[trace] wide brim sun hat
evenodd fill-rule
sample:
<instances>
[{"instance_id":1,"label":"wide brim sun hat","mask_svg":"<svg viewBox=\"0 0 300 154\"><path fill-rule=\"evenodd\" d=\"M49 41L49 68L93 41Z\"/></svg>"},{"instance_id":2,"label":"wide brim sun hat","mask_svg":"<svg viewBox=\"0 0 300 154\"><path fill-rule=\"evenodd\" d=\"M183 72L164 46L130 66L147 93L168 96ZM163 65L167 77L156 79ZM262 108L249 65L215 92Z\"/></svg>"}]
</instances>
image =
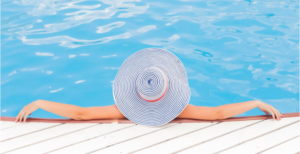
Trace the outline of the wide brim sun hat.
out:
<instances>
[{"instance_id":1,"label":"wide brim sun hat","mask_svg":"<svg viewBox=\"0 0 300 154\"><path fill-rule=\"evenodd\" d=\"M184 67L179 58L169 51L159 48L148 48L137 51L125 60L119 69L113 83L113 95L116 106L125 117L136 124L151 127L161 126L176 118L185 108L188 104L191 96L191 92L189 86L186 72Z\"/></svg>"}]
</instances>

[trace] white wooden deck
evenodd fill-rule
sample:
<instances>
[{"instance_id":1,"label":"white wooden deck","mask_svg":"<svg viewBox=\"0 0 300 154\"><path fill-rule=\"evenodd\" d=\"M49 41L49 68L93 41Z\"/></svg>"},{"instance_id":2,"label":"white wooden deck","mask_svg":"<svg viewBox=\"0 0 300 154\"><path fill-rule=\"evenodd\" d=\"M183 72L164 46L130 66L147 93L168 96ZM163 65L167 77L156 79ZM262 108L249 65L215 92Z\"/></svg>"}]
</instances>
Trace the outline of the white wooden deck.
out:
<instances>
[{"instance_id":1,"label":"white wooden deck","mask_svg":"<svg viewBox=\"0 0 300 154\"><path fill-rule=\"evenodd\" d=\"M199 154L209 154L213 153L228 154L296 154L300 154L300 130L299 117L284 118L280 121L275 121L271 119L263 120L236 121L230 122L194 123L169 123L161 127L153 128L146 127L133 124L109 124L87 123L76 123L72 124L50 123L33 122L23 123L17 123L6 121L1 121L1 153L16 154L39 154L43 153L58 154L81 154L85 153L102 154L118 154L123 153L146 154L167 154L171 153L190 154L196 153Z\"/></svg>"}]
</instances>

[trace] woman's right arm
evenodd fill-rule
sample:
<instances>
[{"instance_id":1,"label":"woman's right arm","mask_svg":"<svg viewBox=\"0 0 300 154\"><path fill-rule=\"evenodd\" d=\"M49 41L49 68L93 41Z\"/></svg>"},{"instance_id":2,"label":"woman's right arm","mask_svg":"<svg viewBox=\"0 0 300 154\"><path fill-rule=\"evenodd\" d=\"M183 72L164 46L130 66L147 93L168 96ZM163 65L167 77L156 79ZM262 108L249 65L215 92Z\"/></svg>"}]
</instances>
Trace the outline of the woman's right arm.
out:
<instances>
[{"instance_id":1,"label":"woman's right arm","mask_svg":"<svg viewBox=\"0 0 300 154\"><path fill-rule=\"evenodd\" d=\"M23 107L23 108L19 113L16 118L15 122L24 122L26 121L28 115L29 115L36 110L40 108L52 113L65 117L77 120L80 120L80 117L79 117L82 112L84 108L74 105L67 104L49 101L43 100L37 100L33 102ZM24 115L24 119L22 119L23 117Z\"/></svg>"},{"instance_id":2,"label":"woman's right arm","mask_svg":"<svg viewBox=\"0 0 300 154\"><path fill-rule=\"evenodd\" d=\"M113 119L125 118L125 117L119 110L115 104L113 105L108 106L92 107L81 107L74 105L66 104L55 102L43 100L37 100L27 105L21 110L16 118L15 122L21 122L21 121L25 122L28 116L29 115L36 110L40 108L52 113L65 117L70 118L76 120L83 120L102 119L108 119L115 118Z\"/></svg>"}]
</instances>

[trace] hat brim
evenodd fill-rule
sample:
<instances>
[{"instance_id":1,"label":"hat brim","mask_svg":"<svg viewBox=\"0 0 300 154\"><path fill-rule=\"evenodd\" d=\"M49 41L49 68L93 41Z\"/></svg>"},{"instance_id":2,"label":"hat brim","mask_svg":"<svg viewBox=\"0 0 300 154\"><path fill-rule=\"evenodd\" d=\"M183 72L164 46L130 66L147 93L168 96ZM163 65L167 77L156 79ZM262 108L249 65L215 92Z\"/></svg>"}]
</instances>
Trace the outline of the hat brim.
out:
<instances>
[{"instance_id":1,"label":"hat brim","mask_svg":"<svg viewBox=\"0 0 300 154\"><path fill-rule=\"evenodd\" d=\"M113 94L115 103L118 108L123 115L134 123L145 126L154 127L163 125L169 122L178 116L184 109L187 105L190 99L191 94L185 69L181 61L172 53L166 50L158 48L147 48L139 51L135 53L126 59L121 66L113 82ZM164 71L168 78L168 84L169 86L164 96L159 100L155 102L150 102L146 101L140 97L137 91L135 82L139 72L151 66L158 67Z\"/></svg>"}]
</instances>

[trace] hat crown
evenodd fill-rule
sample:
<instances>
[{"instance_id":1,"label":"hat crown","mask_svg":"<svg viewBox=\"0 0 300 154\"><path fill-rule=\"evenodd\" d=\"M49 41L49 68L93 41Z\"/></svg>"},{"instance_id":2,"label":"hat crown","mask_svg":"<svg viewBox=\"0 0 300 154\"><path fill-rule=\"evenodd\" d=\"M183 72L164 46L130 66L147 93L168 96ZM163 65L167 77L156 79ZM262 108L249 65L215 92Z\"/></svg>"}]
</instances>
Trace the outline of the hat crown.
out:
<instances>
[{"instance_id":1,"label":"hat crown","mask_svg":"<svg viewBox=\"0 0 300 154\"><path fill-rule=\"evenodd\" d=\"M139 72L138 76L136 80L136 85L137 91L140 97L145 100L149 102L155 102L159 100L163 97L167 90L168 84L168 80L167 76L164 72L164 71L157 67L149 67L143 70L144 71Z\"/></svg>"}]
</instances>

